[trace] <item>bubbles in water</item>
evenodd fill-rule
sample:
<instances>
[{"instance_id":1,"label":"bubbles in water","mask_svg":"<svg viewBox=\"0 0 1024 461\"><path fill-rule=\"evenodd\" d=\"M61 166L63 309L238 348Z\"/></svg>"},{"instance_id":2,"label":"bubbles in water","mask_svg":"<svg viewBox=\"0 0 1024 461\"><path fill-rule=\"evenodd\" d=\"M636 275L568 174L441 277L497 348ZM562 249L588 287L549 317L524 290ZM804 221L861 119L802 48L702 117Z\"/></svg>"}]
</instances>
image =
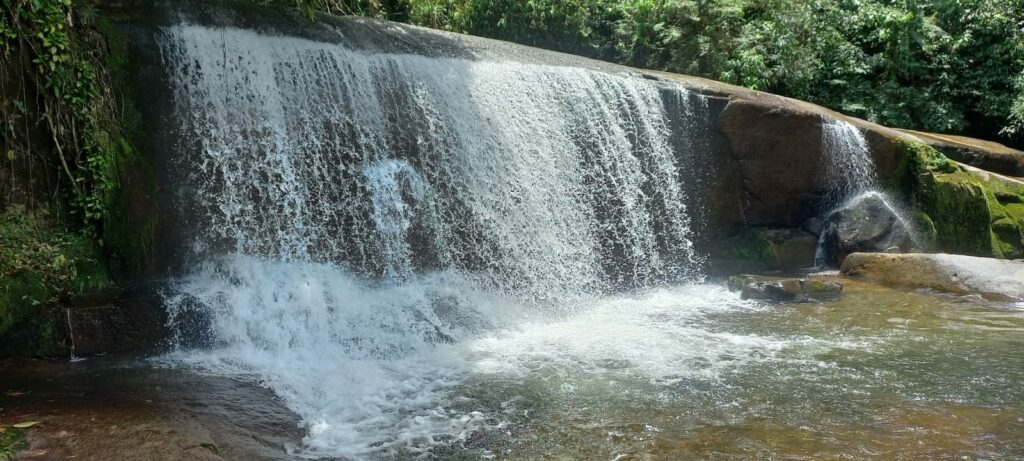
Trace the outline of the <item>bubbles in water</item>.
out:
<instances>
[{"instance_id":1,"label":"bubbles in water","mask_svg":"<svg viewBox=\"0 0 1024 461\"><path fill-rule=\"evenodd\" d=\"M312 452L358 458L397 447L415 450L435 444L435 436L457 437L493 420L472 410L452 410L447 393L469 373L487 372L498 364L513 367L533 358L526 350L511 357L517 336L543 355L582 350L542 327L557 318L571 318L611 291L700 279L700 256L693 250L686 162L706 147L706 139L688 139L690 125L709 123L706 103L678 88L673 103L679 119L669 118L661 93L670 89L642 78L572 68L355 52L335 45L288 37L271 37L237 29L182 25L166 28L159 44L174 87L179 144L176 148L176 203L185 232L186 274L166 294L173 322L192 326L178 337L181 348L168 359L211 372L251 376L273 389L303 420ZM600 306L592 318L611 323L592 326L605 340L585 343L619 360L654 365L669 336L652 334L648 349L615 348L608 328L629 326L621 312L604 317ZM651 321L618 337L638 341ZM579 320L561 324L571 333L585 328ZM685 366L683 357L662 366ZM671 333L699 337L695 330Z\"/></svg>"}]
</instances>

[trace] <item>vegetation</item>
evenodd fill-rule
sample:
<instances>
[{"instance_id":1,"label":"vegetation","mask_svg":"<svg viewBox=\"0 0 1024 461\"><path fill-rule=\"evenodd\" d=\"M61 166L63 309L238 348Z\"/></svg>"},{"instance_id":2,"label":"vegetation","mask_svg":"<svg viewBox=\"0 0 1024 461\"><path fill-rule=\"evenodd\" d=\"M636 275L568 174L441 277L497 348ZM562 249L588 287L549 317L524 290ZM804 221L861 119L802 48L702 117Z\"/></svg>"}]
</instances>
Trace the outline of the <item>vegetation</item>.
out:
<instances>
[{"instance_id":1,"label":"vegetation","mask_svg":"<svg viewBox=\"0 0 1024 461\"><path fill-rule=\"evenodd\" d=\"M1024 185L990 175L975 173L948 159L931 147L922 144L896 140L901 150L901 164L893 178L891 189L913 206L917 223L923 237L945 252L1014 259L1024 257Z\"/></svg>"},{"instance_id":2,"label":"vegetation","mask_svg":"<svg viewBox=\"0 0 1024 461\"><path fill-rule=\"evenodd\" d=\"M0 145L4 164L0 166L0 184L6 192L0 198L0 334L23 321L30 331L49 328L30 313L53 298L109 285L107 261L119 259L121 250L107 242L112 239L123 245L124 224L123 205L125 168L133 161L131 146L121 133L132 125L122 100L113 91L112 76L122 63L113 60L96 11L88 4L76 5L70 0L0 0L0 58L5 63L0 72Z\"/></svg>"},{"instance_id":3,"label":"vegetation","mask_svg":"<svg viewBox=\"0 0 1024 461\"><path fill-rule=\"evenodd\" d=\"M70 233L42 211L29 211L13 208L0 215L0 333L30 316L34 307L39 306L59 294L85 292L103 288L109 283L109 278L89 234L82 232Z\"/></svg>"},{"instance_id":4,"label":"vegetation","mask_svg":"<svg viewBox=\"0 0 1024 461\"><path fill-rule=\"evenodd\" d=\"M12 460L19 450L25 445L24 437L25 429L10 426L0 425L0 461L5 461Z\"/></svg>"},{"instance_id":5,"label":"vegetation","mask_svg":"<svg viewBox=\"0 0 1024 461\"><path fill-rule=\"evenodd\" d=\"M1024 146L1024 1L1015 0L410 0L372 3L363 0L293 0L305 9L370 14L431 27L518 42L643 67L701 76L814 102L839 111L890 126L967 135Z\"/></svg>"}]
</instances>

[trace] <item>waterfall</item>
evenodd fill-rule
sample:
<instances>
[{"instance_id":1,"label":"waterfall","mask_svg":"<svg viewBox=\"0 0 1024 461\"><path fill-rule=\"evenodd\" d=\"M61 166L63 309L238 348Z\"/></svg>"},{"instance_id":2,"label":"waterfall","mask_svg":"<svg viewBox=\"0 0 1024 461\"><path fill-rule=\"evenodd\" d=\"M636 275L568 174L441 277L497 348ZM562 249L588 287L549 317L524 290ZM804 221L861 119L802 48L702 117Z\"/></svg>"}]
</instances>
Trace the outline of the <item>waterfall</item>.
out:
<instances>
[{"instance_id":1,"label":"waterfall","mask_svg":"<svg viewBox=\"0 0 1024 461\"><path fill-rule=\"evenodd\" d=\"M822 123L822 150L824 169L822 180L826 191L823 216L826 220L835 213L848 208L858 206L866 200L879 200L883 204L883 208L888 211L913 239L912 227L889 196L882 190L868 144L862 132L852 124L841 120L829 120ZM826 222L820 233L815 256L815 268L824 268L828 265L830 256L826 248L826 240L829 234L836 234L836 229L830 228L832 222Z\"/></svg>"},{"instance_id":2,"label":"waterfall","mask_svg":"<svg viewBox=\"0 0 1024 461\"><path fill-rule=\"evenodd\" d=\"M822 124L822 149L824 164L824 173L823 178L827 192L825 203L829 210L839 207L847 200L858 195L878 188L876 169L866 140L863 134L858 128L847 122L839 120L829 120Z\"/></svg>"},{"instance_id":3,"label":"waterfall","mask_svg":"<svg viewBox=\"0 0 1024 461\"><path fill-rule=\"evenodd\" d=\"M202 349L191 350L183 344L172 360L210 370L251 375L270 386L304 421L307 449L356 458L410 441L458 433L475 424L489 424L478 414L453 413L438 400L464 371L448 347L480 332L513 324L520 318L574 309L589 299L616 291L701 279L702 258L694 249L686 160L708 144L690 139L709 121L706 101L668 83L577 68L367 52L300 38L263 35L245 30L181 24L163 29L159 50L172 82L177 129L172 166L185 272L165 294L172 319L209 318ZM675 114L667 112L664 92L674 95Z\"/></svg>"}]
</instances>

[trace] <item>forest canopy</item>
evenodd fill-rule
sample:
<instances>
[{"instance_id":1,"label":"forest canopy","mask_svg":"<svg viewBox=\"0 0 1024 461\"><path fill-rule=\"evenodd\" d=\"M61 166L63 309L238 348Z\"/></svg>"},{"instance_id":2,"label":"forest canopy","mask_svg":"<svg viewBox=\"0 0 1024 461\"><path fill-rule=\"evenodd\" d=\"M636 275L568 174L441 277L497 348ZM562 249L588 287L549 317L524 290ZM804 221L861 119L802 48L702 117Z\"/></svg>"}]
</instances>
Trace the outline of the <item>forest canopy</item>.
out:
<instances>
[{"instance_id":1,"label":"forest canopy","mask_svg":"<svg viewBox=\"0 0 1024 461\"><path fill-rule=\"evenodd\" d=\"M296 4L304 10L368 15L441 29L500 39L641 67L700 76L805 100L886 125L996 139L1024 148L1024 0L381 0L265 0L269 3Z\"/></svg>"}]
</instances>

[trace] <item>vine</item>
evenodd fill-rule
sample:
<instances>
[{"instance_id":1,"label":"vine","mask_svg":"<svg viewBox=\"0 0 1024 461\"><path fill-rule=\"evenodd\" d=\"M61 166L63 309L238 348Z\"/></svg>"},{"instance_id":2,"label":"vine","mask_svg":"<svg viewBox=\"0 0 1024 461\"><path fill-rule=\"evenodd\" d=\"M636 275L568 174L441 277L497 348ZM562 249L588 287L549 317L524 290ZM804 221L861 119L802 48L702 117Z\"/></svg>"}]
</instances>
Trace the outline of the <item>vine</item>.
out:
<instances>
[{"instance_id":1,"label":"vine","mask_svg":"<svg viewBox=\"0 0 1024 461\"><path fill-rule=\"evenodd\" d=\"M71 212L80 216L86 228L98 230L107 214L108 195L117 187L116 165L117 153L109 130L117 126L103 64L98 61L102 48L91 42L81 26L96 16L90 7L76 9L71 0L2 0L3 14L0 18L0 52L7 58L19 51L30 60L32 71L24 73L34 86L38 104L38 119L42 121L52 144L53 152L70 192ZM7 138L8 156L40 154Z\"/></svg>"}]
</instances>

